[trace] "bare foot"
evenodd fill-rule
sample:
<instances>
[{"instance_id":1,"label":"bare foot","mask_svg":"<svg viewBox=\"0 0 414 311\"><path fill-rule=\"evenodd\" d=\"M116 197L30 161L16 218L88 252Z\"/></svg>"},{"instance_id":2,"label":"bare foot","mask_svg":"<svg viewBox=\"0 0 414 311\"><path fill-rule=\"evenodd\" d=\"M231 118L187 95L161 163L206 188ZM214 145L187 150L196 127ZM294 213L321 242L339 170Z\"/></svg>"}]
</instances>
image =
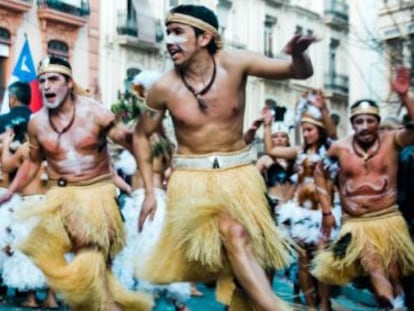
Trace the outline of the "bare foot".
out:
<instances>
[{"instance_id":1,"label":"bare foot","mask_svg":"<svg viewBox=\"0 0 414 311\"><path fill-rule=\"evenodd\" d=\"M23 307L30 308L39 308L39 304L37 302L30 299L28 300L23 301L20 305Z\"/></svg>"},{"instance_id":2,"label":"bare foot","mask_svg":"<svg viewBox=\"0 0 414 311\"><path fill-rule=\"evenodd\" d=\"M192 284L191 287L191 296L196 297L200 297L204 296L204 294L198 290L194 284Z\"/></svg>"},{"instance_id":3,"label":"bare foot","mask_svg":"<svg viewBox=\"0 0 414 311\"><path fill-rule=\"evenodd\" d=\"M47 299L45 300L44 300L41 306L42 306L42 308L52 309L56 309L60 307L59 306L57 302L55 301L57 300L51 299Z\"/></svg>"}]
</instances>

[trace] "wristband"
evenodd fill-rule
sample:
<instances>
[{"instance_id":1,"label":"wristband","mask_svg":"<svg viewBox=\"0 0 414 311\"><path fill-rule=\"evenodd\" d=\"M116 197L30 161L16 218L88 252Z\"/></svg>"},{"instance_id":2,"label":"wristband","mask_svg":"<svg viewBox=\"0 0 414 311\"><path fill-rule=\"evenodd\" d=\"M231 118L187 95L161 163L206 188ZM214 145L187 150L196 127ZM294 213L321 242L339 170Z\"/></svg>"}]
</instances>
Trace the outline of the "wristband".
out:
<instances>
[{"instance_id":1,"label":"wristband","mask_svg":"<svg viewBox=\"0 0 414 311\"><path fill-rule=\"evenodd\" d=\"M322 212L322 216L328 216L332 215L332 212L330 211L328 212Z\"/></svg>"}]
</instances>

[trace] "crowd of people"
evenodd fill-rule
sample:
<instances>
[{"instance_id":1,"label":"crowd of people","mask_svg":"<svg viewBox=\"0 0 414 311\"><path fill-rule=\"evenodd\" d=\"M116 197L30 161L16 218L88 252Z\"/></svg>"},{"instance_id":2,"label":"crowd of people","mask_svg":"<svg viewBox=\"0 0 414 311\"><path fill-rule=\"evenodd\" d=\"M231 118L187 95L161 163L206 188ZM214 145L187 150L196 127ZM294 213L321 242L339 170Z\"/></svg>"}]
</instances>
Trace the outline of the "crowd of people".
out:
<instances>
[{"instance_id":1,"label":"crowd of people","mask_svg":"<svg viewBox=\"0 0 414 311\"><path fill-rule=\"evenodd\" d=\"M316 40L314 36L296 35L285 45L284 52L292 58L285 62L247 51L224 50L216 15L203 5L180 5L170 10L165 22L167 34L166 45L174 66L164 73L142 72L135 77L131 91L138 106L133 109L138 115L118 117L98 101L88 96L75 81L69 61L56 57L46 56L38 66L38 79L44 107L32 115L29 108L30 86L20 81L8 88L10 112L0 116L0 271L3 285L27 293L24 306L37 307L36 290L48 290L43 307L54 308L60 299L73 310L152 310L154 297L165 296L177 311L188 311L187 300L198 293L193 282L203 282L215 287L217 300L231 311L292 310L292 305L277 296L271 287L276 271L288 271L293 278L295 301L312 309L331 310L331 287L344 285L359 277L367 277L382 309L390 310L413 308L414 246L413 242L412 179L414 172L414 104L409 95L411 72L401 65L390 85L407 111L405 121L382 119L378 104L369 99L358 100L350 108L350 123L354 132L346 137L337 137L336 126L322 90L308 90L298 98L291 124L284 118L286 108L267 101L258 119L243 133L246 84L249 76L271 79L305 79L313 75L313 67L306 51ZM253 142L259 127L263 127L263 154L257 155ZM301 133L301 145L291 144L290 133L295 126Z\"/></svg>"}]
</instances>

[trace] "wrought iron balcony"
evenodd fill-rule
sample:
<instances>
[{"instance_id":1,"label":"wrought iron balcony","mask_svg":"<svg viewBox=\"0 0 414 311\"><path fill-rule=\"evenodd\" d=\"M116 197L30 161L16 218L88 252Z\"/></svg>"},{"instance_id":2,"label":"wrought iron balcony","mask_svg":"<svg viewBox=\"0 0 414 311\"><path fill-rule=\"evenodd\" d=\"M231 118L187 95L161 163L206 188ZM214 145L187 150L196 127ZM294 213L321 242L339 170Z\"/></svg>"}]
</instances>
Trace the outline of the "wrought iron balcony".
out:
<instances>
[{"instance_id":1,"label":"wrought iron balcony","mask_svg":"<svg viewBox=\"0 0 414 311\"><path fill-rule=\"evenodd\" d=\"M117 26L118 40L120 44L149 50L159 50L159 44L163 39L163 30L160 21L155 18L154 17L138 13L139 14L129 14L125 11L119 11L118 13Z\"/></svg>"},{"instance_id":2,"label":"wrought iron balcony","mask_svg":"<svg viewBox=\"0 0 414 311\"><path fill-rule=\"evenodd\" d=\"M117 28L117 33L120 35L126 35L134 37L138 37L138 27L137 20L135 16L136 15L130 15L125 11L120 11L119 13L118 11Z\"/></svg>"},{"instance_id":3,"label":"wrought iron balcony","mask_svg":"<svg viewBox=\"0 0 414 311\"><path fill-rule=\"evenodd\" d=\"M348 94L349 90L349 77L345 75L343 75L337 74L333 72L334 73L329 73L325 74L324 84L324 88L332 91L346 95Z\"/></svg>"},{"instance_id":4,"label":"wrought iron balcony","mask_svg":"<svg viewBox=\"0 0 414 311\"><path fill-rule=\"evenodd\" d=\"M79 0L80 6L73 5L69 5L68 3L58 0L37 0L38 10L38 16L42 24L42 28L46 30L48 22L63 24L74 28L78 28L84 26L87 22L90 11L88 0Z\"/></svg>"},{"instance_id":5,"label":"wrought iron balcony","mask_svg":"<svg viewBox=\"0 0 414 311\"><path fill-rule=\"evenodd\" d=\"M62 12L68 14L81 17L85 17L89 16L90 12L90 9L88 0L79 0L80 6L71 5L66 2L58 0L38 0L37 2L39 10L40 9L50 9Z\"/></svg>"},{"instance_id":6,"label":"wrought iron balcony","mask_svg":"<svg viewBox=\"0 0 414 311\"><path fill-rule=\"evenodd\" d=\"M349 25L349 7L347 3L343 0L325 0L325 7L324 14L325 22L333 27L339 28L348 29Z\"/></svg>"},{"instance_id":7,"label":"wrought iron balcony","mask_svg":"<svg viewBox=\"0 0 414 311\"><path fill-rule=\"evenodd\" d=\"M14 12L24 13L30 10L32 6L33 2L33 0L1 0L0 3L0 8L4 8L7 10L16 11Z\"/></svg>"}]
</instances>

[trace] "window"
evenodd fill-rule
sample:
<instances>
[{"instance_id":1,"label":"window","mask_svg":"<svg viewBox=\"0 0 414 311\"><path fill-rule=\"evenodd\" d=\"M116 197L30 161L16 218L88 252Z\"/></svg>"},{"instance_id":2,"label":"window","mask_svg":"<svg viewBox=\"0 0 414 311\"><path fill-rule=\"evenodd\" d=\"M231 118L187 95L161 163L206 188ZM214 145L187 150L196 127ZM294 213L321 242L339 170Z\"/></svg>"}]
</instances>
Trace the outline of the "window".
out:
<instances>
[{"instance_id":1,"label":"window","mask_svg":"<svg viewBox=\"0 0 414 311\"><path fill-rule=\"evenodd\" d=\"M3 99L6 87L7 87L6 82L7 79L6 74L7 67L10 47L10 40L11 36L9 31L5 28L0 28L0 109L3 102Z\"/></svg>"},{"instance_id":2,"label":"window","mask_svg":"<svg viewBox=\"0 0 414 311\"><path fill-rule=\"evenodd\" d=\"M389 49L389 57L391 60L391 67L394 68L399 64L403 63L403 40L399 38L395 39L387 40L387 44Z\"/></svg>"},{"instance_id":3,"label":"window","mask_svg":"<svg viewBox=\"0 0 414 311\"><path fill-rule=\"evenodd\" d=\"M269 57L273 57L274 55L273 48L274 50L274 32L275 26L277 23L277 18L272 16L266 15L265 19L264 28L264 54Z\"/></svg>"},{"instance_id":4,"label":"window","mask_svg":"<svg viewBox=\"0 0 414 311\"><path fill-rule=\"evenodd\" d=\"M294 32L295 35L299 34L303 32L303 27L298 25L296 25L295 34Z\"/></svg>"},{"instance_id":5,"label":"window","mask_svg":"<svg viewBox=\"0 0 414 311\"><path fill-rule=\"evenodd\" d=\"M69 49L68 45L64 42L59 40L50 40L48 43L48 47L47 51L48 55L62 58L67 60L68 58L69 60Z\"/></svg>"},{"instance_id":6,"label":"window","mask_svg":"<svg viewBox=\"0 0 414 311\"><path fill-rule=\"evenodd\" d=\"M9 31L5 28L0 27L0 43L8 45L10 45L11 41L10 40L11 36Z\"/></svg>"},{"instance_id":7,"label":"window","mask_svg":"<svg viewBox=\"0 0 414 311\"><path fill-rule=\"evenodd\" d=\"M331 39L330 43L330 47L329 54L330 52L329 65L329 77L332 79L334 79L335 74L336 70L336 63L337 49L340 43L339 40L335 39Z\"/></svg>"}]
</instances>

